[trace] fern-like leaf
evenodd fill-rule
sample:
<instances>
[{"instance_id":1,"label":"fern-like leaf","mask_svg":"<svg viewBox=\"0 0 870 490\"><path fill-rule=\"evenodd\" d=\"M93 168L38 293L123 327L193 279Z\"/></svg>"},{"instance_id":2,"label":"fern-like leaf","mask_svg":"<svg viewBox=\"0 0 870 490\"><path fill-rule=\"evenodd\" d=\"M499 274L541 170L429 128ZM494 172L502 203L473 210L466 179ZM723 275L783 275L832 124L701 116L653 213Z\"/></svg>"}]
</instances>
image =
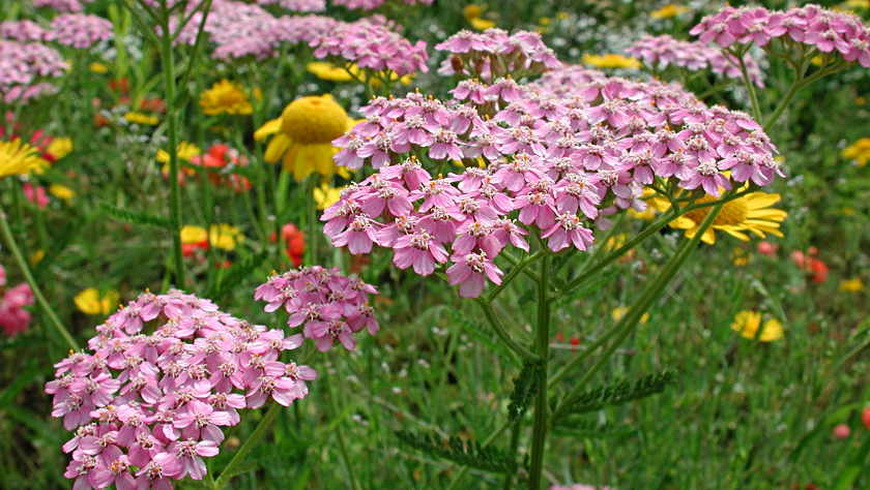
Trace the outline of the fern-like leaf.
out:
<instances>
[{"instance_id":1,"label":"fern-like leaf","mask_svg":"<svg viewBox=\"0 0 870 490\"><path fill-rule=\"evenodd\" d=\"M131 223L168 229L172 228L169 220L162 217L149 214L122 209L105 202L102 202L98 205L103 212L119 220Z\"/></svg>"},{"instance_id":2,"label":"fern-like leaf","mask_svg":"<svg viewBox=\"0 0 870 490\"><path fill-rule=\"evenodd\" d=\"M462 465L496 473L512 473L517 470L517 466L506 453L494 447L483 447L478 441L464 441L454 435L446 439L435 433L422 433L407 431L397 431L396 435L400 442L416 450L433 457L449 460Z\"/></svg>"},{"instance_id":3,"label":"fern-like leaf","mask_svg":"<svg viewBox=\"0 0 870 490\"><path fill-rule=\"evenodd\" d=\"M605 407L619 405L655 394L661 393L665 388L675 380L675 371L665 370L661 372L647 375L635 380L621 380L607 386L596 387L581 393L564 402L564 414L570 414L585 413L595 411Z\"/></svg>"},{"instance_id":4,"label":"fern-like leaf","mask_svg":"<svg viewBox=\"0 0 870 490\"><path fill-rule=\"evenodd\" d=\"M508 407L508 419L513 422L520 419L526 411L532 399L537 393L539 386L539 373L542 368L539 363L531 362L525 362L521 371L514 380L514 388L510 396L510 403Z\"/></svg>"}]
</instances>

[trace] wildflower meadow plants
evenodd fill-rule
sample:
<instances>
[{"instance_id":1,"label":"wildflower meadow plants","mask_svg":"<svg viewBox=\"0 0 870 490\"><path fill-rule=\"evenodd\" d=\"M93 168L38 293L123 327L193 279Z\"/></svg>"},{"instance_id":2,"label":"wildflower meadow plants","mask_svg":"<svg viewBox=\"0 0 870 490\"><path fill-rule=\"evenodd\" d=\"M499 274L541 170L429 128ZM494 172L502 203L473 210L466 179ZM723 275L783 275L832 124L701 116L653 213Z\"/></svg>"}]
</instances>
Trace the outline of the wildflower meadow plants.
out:
<instances>
[{"instance_id":1,"label":"wildflower meadow plants","mask_svg":"<svg viewBox=\"0 0 870 490\"><path fill-rule=\"evenodd\" d=\"M519 1L510 12L460 1L128 0L18 1L0 20L0 236L0 339L5 387L0 390L0 479L4 487L145 488L614 488L863 487L867 482L867 399L866 224L865 85L870 58L870 31L859 14L814 5L729 7L711 3L638 5L591 2L569 12L550 2ZM840 128L823 123L837 117L850 121Z\"/></svg>"}]
</instances>

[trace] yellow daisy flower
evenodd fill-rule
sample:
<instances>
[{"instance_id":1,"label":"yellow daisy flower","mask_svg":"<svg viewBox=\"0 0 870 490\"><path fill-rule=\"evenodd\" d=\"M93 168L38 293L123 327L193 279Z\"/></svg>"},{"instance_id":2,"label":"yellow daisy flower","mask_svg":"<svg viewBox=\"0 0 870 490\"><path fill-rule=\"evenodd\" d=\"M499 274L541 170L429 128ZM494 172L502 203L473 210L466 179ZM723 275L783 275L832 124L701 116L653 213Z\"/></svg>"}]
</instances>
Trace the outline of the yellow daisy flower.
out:
<instances>
[{"instance_id":1,"label":"yellow daisy flower","mask_svg":"<svg viewBox=\"0 0 870 490\"><path fill-rule=\"evenodd\" d=\"M72 201L76 194L74 190L66 186L58 184L51 184L48 189L49 193L54 196L67 202L68 203Z\"/></svg>"},{"instance_id":2,"label":"yellow daisy flower","mask_svg":"<svg viewBox=\"0 0 870 490\"><path fill-rule=\"evenodd\" d=\"M306 70L322 80L337 82L346 82L354 80L354 76L360 76L358 68L354 65L349 68L350 73L343 68L328 62L319 61L311 62L306 65Z\"/></svg>"},{"instance_id":3,"label":"yellow daisy flower","mask_svg":"<svg viewBox=\"0 0 870 490\"><path fill-rule=\"evenodd\" d=\"M295 180L301 181L315 172L327 177L332 176L337 170L332 158L338 150L331 144L333 140L343 135L354 123L343 108L329 95L302 97L287 105L280 117L266 123L254 133L254 138L259 141L273 136L266 149L264 157L267 162L274 163L281 160L285 170L292 173Z\"/></svg>"},{"instance_id":4,"label":"yellow daisy flower","mask_svg":"<svg viewBox=\"0 0 870 490\"><path fill-rule=\"evenodd\" d=\"M110 70L109 69L105 64L97 62L94 62L89 65L89 70L94 73L100 74L104 74L108 72Z\"/></svg>"},{"instance_id":5,"label":"yellow daisy flower","mask_svg":"<svg viewBox=\"0 0 870 490\"><path fill-rule=\"evenodd\" d=\"M249 115L253 113L253 107L247 95L240 85L225 79L223 79L201 94L199 104L204 114L214 116L223 114L236 115Z\"/></svg>"},{"instance_id":6,"label":"yellow daisy flower","mask_svg":"<svg viewBox=\"0 0 870 490\"><path fill-rule=\"evenodd\" d=\"M59 137L57 138L53 138L46 149L46 153L48 153L58 160L63 158L73 151L74 146L71 138L65 137Z\"/></svg>"},{"instance_id":7,"label":"yellow daisy flower","mask_svg":"<svg viewBox=\"0 0 870 490\"><path fill-rule=\"evenodd\" d=\"M183 141L178 144L177 151L179 160L190 162L195 157L201 155L201 149L194 144L186 141ZM168 152L162 149L157 152L156 158L157 162L166 164L170 162L170 156Z\"/></svg>"},{"instance_id":8,"label":"yellow daisy flower","mask_svg":"<svg viewBox=\"0 0 870 490\"><path fill-rule=\"evenodd\" d=\"M749 241L751 234L763 239L767 233L780 237L784 236L779 229L781 223L788 215L786 211L769 207L780 201L781 195L772 193L754 192L725 203L721 211L701 239L705 243L713 245L716 241L715 230L722 231L742 241ZM693 237L713 206L692 210L670 222L670 227L685 230L685 235L689 238ZM696 201L700 203L711 202L717 199L711 196L706 196Z\"/></svg>"},{"instance_id":9,"label":"yellow daisy flower","mask_svg":"<svg viewBox=\"0 0 870 490\"><path fill-rule=\"evenodd\" d=\"M92 287L83 290L74 297L74 302L77 308L82 312L88 315L107 315L113 311L118 304L119 298L118 292L114 290L101 291Z\"/></svg>"},{"instance_id":10,"label":"yellow daisy flower","mask_svg":"<svg viewBox=\"0 0 870 490\"><path fill-rule=\"evenodd\" d=\"M208 240L208 234L206 229L202 227L190 225L184 225L180 231L180 239L183 244L191 244L204 242Z\"/></svg>"},{"instance_id":11,"label":"yellow daisy flower","mask_svg":"<svg viewBox=\"0 0 870 490\"><path fill-rule=\"evenodd\" d=\"M209 244L213 247L227 251L232 251L240 244L244 242L245 237L239 228L228 224L218 224L210 226L209 237Z\"/></svg>"},{"instance_id":12,"label":"yellow daisy flower","mask_svg":"<svg viewBox=\"0 0 870 490\"><path fill-rule=\"evenodd\" d=\"M747 310L737 313L731 326L731 328L745 338L765 342L769 342L781 339L784 335L782 324L777 319L768 319L762 323L762 314L757 312ZM760 327L762 330L760 334L758 332Z\"/></svg>"},{"instance_id":13,"label":"yellow daisy flower","mask_svg":"<svg viewBox=\"0 0 870 490\"><path fill-rule=\"evenodd\" d=\"M669 4L650 13L650 17L657 20L670 18L678 16L691 10L687 7L676 4Z\"/></svg>"},{"instance_id":14,"label":"yellow daisy flower","mask_svg":"<svg viewBox=\"0 0 870 490\"><path fill-rule=\"evenodd\" d=\"M864 288L864 284L861 279L856 277L851 279L842 280L839 285L839 289L841 292L854 293L861 292Z\"/></svg>"},{"instance_id":15,"label":"yellow daisy flower","mask_svg":"<svg viewBox=\"0 0 870 490\"><path fill-rule=\"evenodd\" d=\"M338 201L341 195L341 192L345 187L336 188L324 182L320 187L314 188L313 193L313 197L316 203L317 209L324 210Z\"/></svg>"},{"instance_id":16,"label":"yellow daisy flower","mask_svg":"<svg viewBox=\"0 0 870 490\"><path fill-rule=\"evenodd\" d=\"M26 143L22 143L20 139L15 139L11 141L0 141L0 179L17 175L25 175L32 171L43 167L47 165L46 161L39 157L37 149Z\"/></svg>"},{"instance_id":17,"label":"yellow daisy flower","mask_svg":"<svg viewBox=\"0 0 870 490\"><path fill-rule=\"evenodd\" d=\"M617 54L592 55L587 53L582 56L582 60L584 64L598 68L618 68L637 69L641 67L641 63L637 59Z\"/></svg>"},{"instance_id":18,"label":"yellow daisy flower","mask_svg":"<svg viewBox=\"0 0 870 490\"><path fill-rule=\"evenodd\" d=\"M868 161L870 161L870 138L860 138L854 143L848 146L841 151L841 157L847 160L854 161L858 167L863 167L867 165Z\"/></svg>"}]
</instances>

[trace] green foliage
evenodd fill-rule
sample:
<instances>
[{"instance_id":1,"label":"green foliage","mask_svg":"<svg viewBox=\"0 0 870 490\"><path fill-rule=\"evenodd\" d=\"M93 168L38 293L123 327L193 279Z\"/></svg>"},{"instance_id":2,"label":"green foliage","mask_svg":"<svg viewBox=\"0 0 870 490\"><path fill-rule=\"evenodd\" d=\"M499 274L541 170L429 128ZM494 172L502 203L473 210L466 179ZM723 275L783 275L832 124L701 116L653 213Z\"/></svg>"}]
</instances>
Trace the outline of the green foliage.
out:
<instances>
[{"instance_id":1,"label":"green foliage","mask_svg":"<svg viewBox=\"0 0 870 490\"><path fill-rule=\"evenodd\" d=\"M675 381L675 372L671 370L664 370L658 373L649 374L635 380L623 379L607 385L598 387L582 392L572 399L565 401L565 413L575 414L592 412L610 406L620 405L660 393L669 385Z\"/></svg>"},{"instance_id":2,"label":"green foliage","mask_svg":"<svg viewBox=\"0 0 870 490\"><path fill-rule=\"evenodd\" d=\"M451 436L445 439L436 433L430 432L426 433L406 431L397 431L395 434L399 441L408 446L432 457L449 460L462 465L496 473L514 473L517 469L517 465L506 453L492 446L484 447L478 442L473 440L465 441L457 436Z\"/></svg>"},{"instance_id":3,"label":"green foliage","mask_svg":"<svg viewBox=\"0 0 870 490\"><path fill-rule=\"evenodd\" d=\"M120 208L105 202L99 202L99 208L107 215L113 217L121 221L129 223L161 228L170 229L171 225L168 219L148 213L128 210Z\"/></svg>"},{"instance_id":4,"label":"green foliage","mask_svg":"<svg viewBox=\"0 0 870 490\"><path fill-rule=\"evenodd\" d=\"M541 368L539 363L526 361L521 371L514 380L514 388L511 393L510 398L510 403L508 407L508 417L511 422L521 419L539 388L538 375Z\"/></svg>"}]
</instances>

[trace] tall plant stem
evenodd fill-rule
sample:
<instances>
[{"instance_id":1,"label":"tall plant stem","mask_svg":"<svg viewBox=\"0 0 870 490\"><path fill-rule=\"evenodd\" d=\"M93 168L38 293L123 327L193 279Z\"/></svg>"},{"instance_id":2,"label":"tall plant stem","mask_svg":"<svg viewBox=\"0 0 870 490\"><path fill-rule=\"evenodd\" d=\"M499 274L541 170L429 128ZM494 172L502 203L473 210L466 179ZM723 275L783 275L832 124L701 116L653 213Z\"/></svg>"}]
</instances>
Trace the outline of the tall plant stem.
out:
<instances>
[{"instance_id":1,"label":"tall plant stem","mask_svg":"<svg viewBox=\"0 0 870 490\"><path fill-rule=\"evenodd\" d=\"M662 293L666 285L675 275L691 254L697 247L703 234L708 230L725 204L724 199L712 208L702 222L695 235L690 239L684 241L656 277L646 287L639 298L632 305L627 313L607 336L614 339L595 364L574 384L574 388L566 395L553 413L553 420L557 419L586 388L586 384L596 372L600 370L637 323L642 316Z\"/></svg>"},{"instance_id":2,"label":"tall plant stem","mask_svg":"<svg viewBox=\"0 0 870 490\"><path fill-rule=\"evenodd\" d=\"M551 255L545 250L540 263L540 273L538 285L537 308L537 321L535 335L535 353L539 358L540 366L536 373L538 390L535 401L529 481L529 490L537 490L541 488L544 457L548 427L548 402L547 375L549 351L550 301L550 269Z\"/></svg>"},{"instance_id":3,"label":"tall plant stem","mask_svg":"<svg viewBox=\"0 0 870 490\"><path fill-rule=\"evenodd\" d=\"M71 334L64 326L56 313L44 296L31 271L28 263L21 251L12 233L4 210L0 207L0 231L15 260L22 272L26 281L29 285L38 303L51 324L60 336L72 350L79 351L79 346Z\"/></svg>"},{"instance_id":4,"label":"tall plant stem","mask_svg":"<svg viewBox=\"0 0 870 490\"><path fill-rule=\"evenodd\" d=\"M169 221L172 235L174 274L177 288L185 288L185 273L180 232L182 220L182 205L180 195L180 186L178 180L179 169L178 152L178 110L176 93L177 91L174 55L172 45L171 32L169 24L169 15L167 9L163 8L161 19L160 55L164 76L168 122L167 128L169 144L168 150L170 169L169 175L170 195Z\"/></svg>"},{"instance_id":5,"label":"tall plant stem","mask_svg":"<svg viewBox=\"0 0 870 490\"><path fill-rule=\"evenodd\" d=\"M214 483L213 490L222 490L229 482L229 481L236 473L238 466L242 464L248 453L257 445L273 422L282 407L281 405L273 402L272 405L260 421L251 434L245 441Z\"/></svg>"}]
</instances>

